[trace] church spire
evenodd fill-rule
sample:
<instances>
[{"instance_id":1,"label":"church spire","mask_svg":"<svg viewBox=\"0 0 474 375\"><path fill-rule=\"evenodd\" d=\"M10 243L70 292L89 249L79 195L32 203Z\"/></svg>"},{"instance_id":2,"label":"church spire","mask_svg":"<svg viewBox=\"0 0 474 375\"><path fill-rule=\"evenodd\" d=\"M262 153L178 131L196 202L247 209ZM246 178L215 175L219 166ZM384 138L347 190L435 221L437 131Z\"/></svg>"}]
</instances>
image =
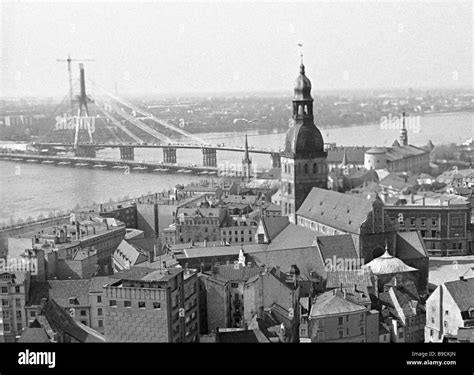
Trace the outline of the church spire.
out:
<instances>
[{"instance_id":1,"label":"church spire","mask_svg":"<svg viewBox=\"0 0 474 375\"><path fill-rule=\"evenodd\" d=\"M406 117L405 110L402 114L402 126L400 134L400 142L399 142L401 146L407 146L408 144L408 138L406 126Z\"/></svg>"}]
</instances>

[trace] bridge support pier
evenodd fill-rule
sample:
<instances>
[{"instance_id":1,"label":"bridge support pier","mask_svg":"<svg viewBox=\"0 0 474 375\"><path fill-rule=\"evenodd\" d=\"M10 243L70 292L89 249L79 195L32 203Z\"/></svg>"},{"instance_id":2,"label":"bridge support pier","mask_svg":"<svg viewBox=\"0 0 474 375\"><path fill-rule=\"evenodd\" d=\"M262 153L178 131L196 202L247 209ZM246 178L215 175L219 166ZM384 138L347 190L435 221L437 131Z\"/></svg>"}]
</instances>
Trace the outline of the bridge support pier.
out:
<instances>
[{"instance_id":1,"label":"bridge support pier","mask_svg":"<svg viewBox=\"0 0 474 375\"><path fill-rule=\"evenodd\" d=\"M78 157L82 157L95 158L96 156L96 151L94 147L93 146L79 145L78 145L75 151L75 156Z\"/></svg>"},{"instance_id":2,"label":"bridge support pier","mask_svg":"<svg viewBox=\"0 0 474 375\"><path fill-rule=\"evenodd\" d=\"M176 150L176 148L174 147L163 147L164 163L169 164L173 164L177 163Z\"/></svg>"},{"instance_id":3,"label":"bridge support pier","mask_svg":"<svg viewBox=\"0 0 474 375\"><path fill-rule=\"evenodd\" d=\"M217 165L217 153L216 149L208 148L204 148L202 149L203 157L203 166L208 167L216 167Z\"/></svg>"},{"instance_id":4,"label":"bridge support pier","mask_svg":"<svg viewBox=\"0 0 474 375\"><path fill-rule=\"evenodd\" d=\"M272 163L272 167L275 168L281 168L281 158L279 153L272 153L271 155Z\"/></svg>"},{"instance_id":5,"label":"bridge support pier","mask_svg":"<svg viewBox=\"0 0 474 375\"><path fill-rule=\"evenodd\" d=\"M134 147L128 146L123 146L125 147L120 147L120 158L123 160L134 160Z\"/></svg>"}]
</instances>

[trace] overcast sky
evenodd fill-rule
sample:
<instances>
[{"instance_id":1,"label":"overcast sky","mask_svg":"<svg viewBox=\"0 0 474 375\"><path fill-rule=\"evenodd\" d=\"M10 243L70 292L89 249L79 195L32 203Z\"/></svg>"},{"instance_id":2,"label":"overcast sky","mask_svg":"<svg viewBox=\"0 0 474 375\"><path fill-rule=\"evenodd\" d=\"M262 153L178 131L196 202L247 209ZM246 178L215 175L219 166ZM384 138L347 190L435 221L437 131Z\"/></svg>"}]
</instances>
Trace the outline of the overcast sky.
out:
<instances>
[{"instance_id":1,"label":"overcast sky","mask_svg":"<svg viewBox=\"0 0 474 375\"><path fill-rule=\"evenodd\" d=\"M90 58L96 61L86 63L86 76L112 91L116 82L120 93L230 92L241 91L290 91L298 73L299 59L298 43L302 43L307 74L312 81L314 89L356 89L390 87L470 87L473 83L472 52L472 1L450 1L443 2L412 1L360 2L210 2L76 2L3 2L0 6L0 95L12 96L29 95L65 95L68 90L66 63L55 62L59 58ZM75 79L79 76L76 62L72 67Z\"/></svg>"}]
</instances>

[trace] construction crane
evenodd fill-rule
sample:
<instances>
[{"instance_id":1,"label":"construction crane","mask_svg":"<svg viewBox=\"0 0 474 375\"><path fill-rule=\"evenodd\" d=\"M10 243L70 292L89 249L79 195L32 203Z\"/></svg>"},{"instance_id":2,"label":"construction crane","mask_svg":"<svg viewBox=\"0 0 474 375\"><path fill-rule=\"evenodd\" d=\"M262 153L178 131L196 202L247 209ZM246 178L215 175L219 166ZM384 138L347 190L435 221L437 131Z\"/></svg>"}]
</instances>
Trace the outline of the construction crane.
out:
<instances>
[{"instance_id":1,"label":"construction crane","mask_svg":"<svg viewBox=\"0 0 474 375\"><path fill-rule=\"evenodd\" d=\"M96 60L88 59L71 59L70 54L68 54L68 58L66 59L58 59L55 61L62 62L67 62L68 66L69 84L70 93L69 91L70 100L71 114L72 115L74 115L74 105L73 90L72 77L71 62L74 61L82 61L80 62L89 61L94 61Z\"/></svg>"}]
</instances>

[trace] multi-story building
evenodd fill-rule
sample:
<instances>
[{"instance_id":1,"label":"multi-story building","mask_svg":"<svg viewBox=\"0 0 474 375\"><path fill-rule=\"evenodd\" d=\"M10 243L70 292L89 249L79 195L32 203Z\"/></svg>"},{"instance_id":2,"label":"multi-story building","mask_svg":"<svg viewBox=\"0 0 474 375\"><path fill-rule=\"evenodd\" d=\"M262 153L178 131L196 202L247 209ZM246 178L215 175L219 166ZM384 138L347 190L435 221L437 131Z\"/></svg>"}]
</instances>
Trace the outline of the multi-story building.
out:
<instances>
[{"instance_id":1,"label":"multi-story building","mask_svg":"<svg viewBox=\"0 0 474 375\"><path fill-rule=\"evenodd\" d=\"M198 341L199 330L197 274L191 270L179 268L169 268L161 269L142 267L134 267L127 271L120 272L113 277L117 279L104 286L105 334L108 341L117 342L189 342Z\"/></svg>"},{"instance_id":2,"label":"multi-story building","mask_svg":"<svg viewBox=\"0 0 474 375\"><path fill-rule=\"evenodd\" d=\"M96 275L111 274L113 270L112 263L112 256L114 252L124 238L126 233L125 226L120 222L114 219L90 218L93 220L77 220L72 217L69 225L48 227L36 232L23 233L20 237L32 239L32 245L34 249L38 249L44 252L47 279L71 279L90 278Z\"/></svg>"},{"instance_id":3,"label":"multi-story building","mask_svg":"<svg viewBox=\"0 0 474 375\"><path fill-rule=\"evenodd\" d=\"M0 342L15 342L15 337L21 335L23 329L28 327L26 314L24 308L29 295L30 276L30 272L0 272Z\"/></svg>"},{"instance_id":4,"label":"multi-story building","mask_svg":"<svg viewBox=\"0 0 474 375\"><path fill-rule=\"evenodd\" d=\"M250 243L255 241L255 236L257 229L257 222L248 218L244 217L228 217L228 219L224 221L222 226L220 229L220 238L227 243L231 244L240 243Z\"/></svg>"},{"instance_id":5,"label":"multi-story building","mask_svg":"<svg viewBox=\"0 0 474 375\"><path fill-rule=\"evenodd\" d=\"M465 198L454 195L433 194L412 195L403 200L399 198L395 201L387 201L382 209L396 227L397 231L419 231L429 254L434 256L445 255L465 255L474 253L474 241L471 230L471 203Z\"/></svg>"},{"instance_id":6,"label":"multi-story building","mask_svg":"<svg viewBox=\"0 0 474 375\"><path fill-rule=\"evenodd\" d=\"M447 282L438 286L426 301L426 315L425 342L443 342L444 336L456 336L460 328L465 328L474 327L474 278L468 278L460 277L459 280Z\"/></svg>"},{"instance_id":7,"label":"multi-story building","mask_svg":"<svg viewBox=\"0 0 474 375\"><path fill-rule=\"evenodd\" d=\"M204 241L220 241L220 228L226 216L226 211L223 207L207 208L199 208L179 208L177 213L175 225L175 239L174 243L203 242Z\"/></svg>"},{"instance_id":8,"label":"multi-story building","mask_svg":"<svg viewBox=\"0 0 474 375\"><path fill-rule=\"evenodd\" d=\"M316 297L312 302L307 319L308 335L312 342L379 342L379 313L375 310L370 310L363 306L351 300L347 295L345 290L341 291L335 289L324 293Z\"/></svg>"},{"instance_id":9,"label":"multi-story building","mask_svg":"<svg viewBox=\"0 0 474 375\"><path fill-rule=\"evenodd\" d=\"M301 61L299 76L297 76L294 92L292 117L289 130L287 131L284 150L281 155L281 209L282 215L288 216L292 223L296 223L296 213L313 187L327 188L327 155L321 133L314 123L313 108L313 99L311 95L311 83L305 74L305 67Z\"/></svg>"}]
</instances>

